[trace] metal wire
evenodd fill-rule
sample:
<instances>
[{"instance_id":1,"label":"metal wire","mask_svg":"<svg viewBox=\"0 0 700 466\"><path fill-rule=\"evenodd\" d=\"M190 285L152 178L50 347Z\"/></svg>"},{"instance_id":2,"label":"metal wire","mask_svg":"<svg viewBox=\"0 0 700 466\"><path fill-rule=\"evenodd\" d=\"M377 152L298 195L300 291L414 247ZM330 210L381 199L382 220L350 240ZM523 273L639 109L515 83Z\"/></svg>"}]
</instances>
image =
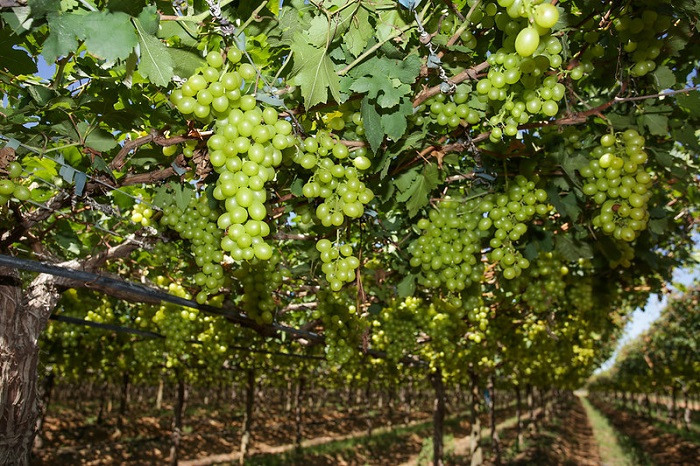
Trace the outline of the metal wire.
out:
<instances>
[{"instance_id":1,"label":"metal wire","mask_svg":"<svg viewBox=\"0 0 700 466\"><path fill-rule=\"evenodd\" d=\"M418 12L414 10L414 15L420 37L420 42L424 44L428 49L430 53L428 60L428 67L438 68L439 78L443 81L440 86L441 92L445 94L451 94L455 92L456 88L456 84L450 80L444 68L442 67L440 57L439 59L437 49L431 41L430 36L426 31L420 19Z\"/></svg>"}]
</instances>

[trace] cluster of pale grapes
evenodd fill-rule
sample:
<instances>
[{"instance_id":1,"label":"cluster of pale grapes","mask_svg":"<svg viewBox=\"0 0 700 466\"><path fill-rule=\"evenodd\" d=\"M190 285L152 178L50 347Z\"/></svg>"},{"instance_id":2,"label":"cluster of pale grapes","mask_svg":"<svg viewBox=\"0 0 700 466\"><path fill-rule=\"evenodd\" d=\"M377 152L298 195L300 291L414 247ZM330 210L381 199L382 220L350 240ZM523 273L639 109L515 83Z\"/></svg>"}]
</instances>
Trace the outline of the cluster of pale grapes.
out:
<instances>
[{"instance_id":1,"label":"cluster of pale grapes","mask_svg":"<svg viewBox=\"0 0 700 466\"><path fill-rule=\"evenodd\" d=\"M463 315L471 326L467 334L467 339L478 344L486 338L486 333L489 327L489 321L495 317L494 312L485 305L480 292L480 288L478 286L464 292L458 299L452 298L452 305L461 307L467 312Z\"/></svg>"},{"instance_id":2,"label":"cluster of pale grapes","mask_svg":"<svg viewBox=\"0 0 700 466\"><path fill-rule=\"evenodd\" d=\"M546 192L542 189L536 189L536 181L528 179L521 175L517 175L507 188L505 193L492 194L483 199L478 207L483 216L478 225L480 230L488 230L493 226L495 230L489 242L490 247L493 248L488 257L494 263L498 263L502 270L503 277L509 280L519 276L523 269L529 268L529 262L514 245L527 231L527 223L536 215L544 216L552 209L547 202L548 197Z\"/></svg>"},{"instance_id":3,"label":"cluster of pale grapes","mask_svg":"<svg viewBox=\"0 0 700 466\"><path fill-rule=\"evenodd\" d=\"M0 179L0 206L6 203L12 198L21 201L25 201L29 199L31 194L29 188L21 184L19 180L23 171L21 164L17 162L10 162L5 169L9 178L5 179Z\"/></svg>"},{"instance_id":4,"label":"cluster of pale grapes","mask_svg":"<svg viewBox=\"0 0 700 466\"><path fill-rule=\"evenodd\" d=\"M85 320L93 322L104 323L115 323L115 317L114 310L111 305L107 299L103 298L97 306L93 306L88 310L86 315Z\"/></svg>"},{"instance_id":5,"label":"cluster of pale grapes","mask_svg":"<svg viewBox=\"0 0 700 466\"><path fill-rule=\"evenodd\" d=\"M480 283L484 268L480 261L481 239L483 231L478 228L481 217L478 210L480 202L477 198L464 201L457 199L444 199L435 208L431 210L428 217L419 220L416 226L421 232L420 236L410 244L408 250L411 255L410 264L414 267L420 267L422 272L418 277L418 281L421 285L431 288L437 288L443 285L450 291L462 291L473 283Z\"/></svg>"},{"instance_id":6,"label":"cluster of pale grapes","mask_svg":"<svg viewBox=\"0 0 700 466\"><path fill-rule=\"evenodd\" d=\"M615 30L623 46L623 50L629 54L631 59L634 63L629 71L631 75L637 77L644 76L656 68L656 60L660 55L666 39L668 30L671 26L673 20L669 16L647 9L641 11L632 11L633 5L624 6L622 14L614 21Z\"/></svg>"},{"instance_id":7,"label":"cluster of pale grapes","mask_svg":"<svg viewBox=\"0 0 700 466\"><path fill-rule=\"evenodd\" d=\"M558 102L564 97L565 88L553 71L561 70L563 60L561 54L563 48L561 41L550 33L550 29L557 23L559 16L557 8L549 3L535 2L526 2L519 0L499 0L498 4L506 10L495 13L494 21L496 26L504 34L501 48L488 56L489 70L486 77L478 81L476 90L482 101L487 101L497 107L497 113L490 117L489 124L492 128L490 139L493 143L500 141L503 135L511 137L517 135L517 126L528 122L533 115L540 115L551 118L559 112Z\"/></svg>"},{"instance_id":8,"label":"cluster of pale grapes","mask_svg":"<svg viewBox=\"0 0 700 466\"><path fill-rule=\"evenodd\" d=\"M431 303L425 309L429 323L425 328L425 332L429 338L429 344L421 345L421 358L427 360L431 369L447 365L444 360L459 360L459 344L465 334L470 334L467 326L464 321L465 314L467 314L464 304L460 298L453 296L445 298L434 297ZM481 338L471 338L475 342Z\"/></svg>"},{"instance_id":9,"label":"cluster of pale grapes","mask_svg":"<svg viewBox=\"0 0 700 466\"><path fill-rule=\"evenodd\" d=\"M134 206L131 213L131 221L136 224L146 227L151 225L151 218L154 213L153 209L149 206L141 202L137 202Z\"/></svg>"},{"instance_id":10,"label":"cluster of pale grapes","mask_svg":"<svg viewBox=\"0 0 700 466\"><path fill-rule=\"evenodd\" d=\"M423 125L427 117L430 121L442 126L448 126L451 128L456 128L462 120L471 125L477 124L481 118L480 114L468 105L470 87L464 83L457 85L454 95L449 98L444 94L440 93L418 106L415 111L416 118L415 119L416 124ZM424 112L426 108L429 109L429 113Z\"/></svg>"},{"instance_id":11,"label":"cluster of pale grapes","mask_svg":"<svg viewBox=\"0 0 700 466\"><path fill-rule=\"evenodd\" d=\"M350 297L345 293L339 293L326 290L320 290L317 295L318 305L311 315L315 319L321 319L327 344L325 348L327 358L330 362L341 365L347 362L359 351L360 339L364 329L364 323L357 314L357 310Z\"/></svg>"},{"instance_id":12,"label":"cluster of pale grapes","mask_svg":"<svg viewBox=\"0 0 700 466\"><path fill-rule=\"evenodd\" d=\"M558 304L562 303L566 297L567 283L565 279L569 272L568 268L559 257L551 252L543 252L538 255L534 265L513 282L517 290L524 290L522 297L532 310L538 313L546 313L556 308Z\"/></svg>"},{"instance_id":13,"label":"cluster of pale grapes","mask_svg":"<svg viewBox=\"0 0 700 466\"><path fill-rule=\"evenodd\" d=\"M359 267L360 263L358 258L353 255L353 250L351 245L346 243L341 245L332 243L329 239L322 239L316 242L316 248L320 255L321 261L323 262L322 269L332 291L339 291L345 283L352 282L356 276L355 270Z\"/></svg>"},{"instance_id":14,"label":"cluster of pale grapes","mask_svg":"<svg viewBox=\"0 0 700 466\"><path fill-rule=\"evenodd\" d=\"M634 248L630 245L626 243L622 242L617 245L620 255L620 257L614 260L610 260L610 267L614 269L620 266L626 268L630 267L635 256L635 252Z\"/></svg>"},{"instance_id":15,"label":"cluster of pale grapes","mask_svg":"<svg viewBox=\"0 0 700 466\"><path fill-rule=\"evenodd\" d=\"M590 277L576 277L571 282L567 290L567 296L570 304L582 314L587 312L593 309L593 285Z\"/></svg>"},{"instance_id":16,"label":"cluster of pale grapes","mask_svg":"<svg viewBox=\"0 0 700 466\"><path fill-rule=\"evenodd\" d=\"M264 221L267 216L265 183L272 180L276 175L275 169L282 161L282 151L294 144L291 122L280 119L277 111L270 107L260 108L254 95L241 93L241 83L252 81L256 76L256 69L251 64L240 64L241 52L234 48L228 51L226 59L218 52L210 52L207 56L208 67L201 72L190 77L181 88L172 93L171 100L184 115L192 114L204 122L216 121L213 134L207 142L210 162L219 175L213 194L214 198L224 202L225 210L218 219L217 224L226 234L221 240L221 249L229 253L234 260L268 260L272 255L272 248L263 240L270 232L269 225Z\"/></svg>"},{"instance_id":17,"label":"cluster of pale grapes","mask_svg":"<svg viewBox=\"0 0 700 466\"><path fill-rule=\"evenodd\" d=\"M166 359L166 367L171 367L175 365L179 362L181 357L187 353L187 347L194 336L194 323L200 319L199 311L193 308L183 308L171 303L164 303L158 306L152 306L156 309L152 316L151 320L157 327L159 333L165 336L164 342L166 350L164 355ZM192 297L181 284L173 282L168 285L168 292L172 295L186 299L192 299Z\"/></svg>"},{"instance_id":18,"label":"cluster of pale grapes","mask_svg":"<svg viewBox=\"0 0 700 466\"><path fill-rule=\"evenodd\" d=\"M583 193L593 198L597 205L601 206L600 213L592 219L593 225L616 239L628 242L634 241L640 232L646 228L649 217L648 202L651 196L650 189L653 177L644 169L649 156L644 150L645 139L635 130L629 129L620 135L608 134L602 136L599 145L592 150L589 166L581 169L580 173L585 179Z\"/></svg>"},{"instance_id":19,"label":"cluster of pale grapes","mask_svg":"<svg viewBox=\"0 0 700 466\"><path fill-rule=\"evenodd\" d=\"M248 317L252 318L259 324L270 324L273 322L276 305L273 292L282 284L283 274L278 270L279 256L274 254L271 259L266 261L254 261L243 263L240 269L235 272L234 276L239 279L243 287L244 294L242 300L242 306Z\"/></svg>"},{"instance_id":20,"label":"cluster of pale grapes","mask_svg":"<svg viewBox=\"0 0 700 466\"><path fill-rule=\"evenodd\" d=\"M418 343L417 338L421 329L427 328L429 324L429 317L422 307L423 301L416 297L408 297L399 301L394 301L391 305L384 307L376 317L372 324L373 329L372 338L373 347L385 351L389 359L396 362L406 355L414 352Z\"/></svg>"},{"instance_id":21,"label":"cluster of pale grapes","mask_svg":"<svg viewBox=\"0 0 700 466\"><path fill-rule=\"evenodd\" d=\"M315 134L297 142L297 150L293 157L293 161L304 168L314 172L302 188L303 195L309 199L322 198L323 202L316 207L316 215L323 225L327 227L342 225L346 217L354 219L361 217L364 212L364 206L374 198L374 193L359 178L360 172L370 167L371 161L366 157L367 151L363 146L351 153L347 146L334 138L331 134L325 131L319 131ZM344 161L348 160L352 157L352 166L344 165Z\"/></svg>"},{"instance_id":22,"label":"cluster of pale grapes","mask_svg":"<svg viewBox=\"0 0 700 466\"><path fill-rule=\"evenodd\" d=\"M223 253L220 248L221 231L217 228L216 221L219 216L218 209L212 207L206 195L198 198L192 197L188 206L183 212L177 205L173 197L166 197L163 207L163 215L160 220L161 225L172 228L184 239L190 240L192 253L196 263L201 269L194 277L195 284L203 288L196 296L196 301L202 304L225 283L224 270L220 264L223 260Z\"/></svg>"}]
</instances>

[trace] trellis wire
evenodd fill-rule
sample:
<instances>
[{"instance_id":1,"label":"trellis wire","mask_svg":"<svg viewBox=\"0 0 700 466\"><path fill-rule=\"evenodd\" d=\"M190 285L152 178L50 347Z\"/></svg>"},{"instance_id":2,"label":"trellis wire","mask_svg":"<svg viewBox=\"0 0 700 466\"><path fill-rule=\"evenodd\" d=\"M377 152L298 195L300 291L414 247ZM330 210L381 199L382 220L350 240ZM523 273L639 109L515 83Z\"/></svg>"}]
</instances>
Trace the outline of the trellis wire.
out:
<instances>
[{"instance_id":1,"label":"trellis wire","mask_svg":"<svg viewBox=\"0 0 700 466\"><path fill-rule=\"evenodd\" d=\"M117 291L121 291L149 302L154 300L167 302L185 307L193 308L209 314L219 315L248 328L263 330L267 329L286 333L313 342L319 343L324 341L324 337L316 333L279 324L265 325L259 325L252 319L243 314L228 311L205 304L200 304L195 301L172 295L163 291L129 281L117 279L89 272L59 266L38 261L19 258L0 254L0 265L12 268L41 273L45 273L85 283L85 287L89 288L90 283Z\"/></svg>"},{"instance_id":2,"label":"trellis wire","mask_svg":"<svg viewBox=\"0 0 700 466\"><path fill-rule=\"evenodd\" d=\"M419 16L418 11L413 11L418 31L420 35L420 42L424 44L428 49L430 53L427 60L427 66L430 68L437 68L439 77L443 81L440 85L440 91L444 94L452 94L456 89L456 84L449 79L445 70L442 66L437 50L431 40L430 36L424 28Z\"/></svg>"}]
</instances>

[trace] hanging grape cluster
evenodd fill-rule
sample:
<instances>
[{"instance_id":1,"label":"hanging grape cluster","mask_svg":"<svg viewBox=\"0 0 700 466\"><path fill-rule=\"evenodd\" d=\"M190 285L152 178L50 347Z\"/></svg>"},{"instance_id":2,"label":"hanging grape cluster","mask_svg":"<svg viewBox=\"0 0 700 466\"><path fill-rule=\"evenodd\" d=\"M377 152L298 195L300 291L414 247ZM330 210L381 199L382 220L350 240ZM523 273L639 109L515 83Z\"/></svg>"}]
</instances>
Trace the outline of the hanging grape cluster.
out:
<instances>
[{"instance_id":1,"label":"hanging grape cluster","mask_svg":"<svg viewBox=\"0 0 700 466\"><path fill-rule=\"evenodd\" d=\"M428 217L419 220L416 226L422 234L410 244L408 250L411 255L410 264L414 267L420 267L422 272L417 279L421 285L431 288L437 288L443 285L450 291L460 291L481 280L484 268L480 262L481 240L482 230L478 228L480 220L479 211L480 199L471 199L464 201L457 199L445 199L438 204L436 208L431 210Z\"/></svg>"},{"instance_id":2,"label":"hanging grape cluster","mask_svg":"<svg viewBox=\"0 0 700 466\"><path fill-rule=\"evenodd\" d=\"M547 202L548 197L546 192L542 189L536 189L537 178L530 180L521 175L517 175L507 188L505 193L491 195L483 200L480 206L481 212L488 215L480 221L479 229L487 229L493 226L495 230L489 242L492 249L488 256L491 261L500 265L503 277L510 280L520 275L523 269L529 268L529 262L514 245L527 231L527 223L536 215L544 216L552 209Z\"/></svg>"},{"instance_id":3,"label":"hanging grape cluster","mask_svg":"<svg viewBox=\"0 0 700 466\"><path fill-rule=\"evenodd\" d=\"M567 283L565 279L569 272L568 268L558 256L551 252L543 252L538 255L534 265L514 281L515 290L523 290L522 299L537 313L545 313L554 310L566 297Z\"/></svg>"},{"instance_id":4,"label":"hanging grape cluster","mask_svg":"<svg viewBox=\"0 0 700 466\"><path fill-rule=\"evenodd\" d=\"M600 144L591 151L591 159L588 167L584 167L579 171L586 180L582 191L594 200L597 205L601 206L600 213L593 218L592 222L595 227L619 240L630 242L635 240L640 232L646 228L649 216L647 204L651 196L650 189L653 177L644 168L649 157L644 150L645 139L635 130L628 129L618 137L614 134L607 134L601 137Z\"/></svg>"},{"instance_id":5,"label":"hanging grape cluster","mask_svg":"<svg viewBox=\"0 0 700 466\"><path fill-rule=\"evenodd\" d=\"M146 227L151 225L151 217L153 216L154 212L152 208L141 202L138 202L133 208L131 214L131 221L136 224Z\"/></svg>"},{"instance_id":6,"label":"hanging grape cluster","mask_svg":"<svg viewBox=\"0 0 700 466\"><path fill-rule=\"evenodd\" d=\"M274 319L274 312L277 304L274 298L273 292L278 289L282 282L283 274L278 270L279 256L273 255L271 259L267 261L253 261L244 263L233 275L242 283L244 292L242 300L242 306L248 317L252 318L259 324L271 324Z\"/></svg>"},{"instance_id":7,"label":"hanging grape cluster","mask_svg":"<svg viewBox=\"0 0 700 466\"><path fill-rule=\"evenodd\" d=\"M422 299L415 297L408 297L400 301L395 301L390 305L383 308L372 323L374 330L372 336L373 346L385 352L390 360L397 362L406 355L414 352L418 344L417 339L420 330L428 327L429 317L422 307L423 303Z\"/></svg>"},{"instance_id":8,"label":"hanging grape cluster","mask_svg":"<svg viewBox=\"0 0 700 466\"><path fill-rule=\"evenodd\" d=\"M363 320L359 318L356 308L347 294L322 290L317 293L318 305L311 316L315 319L319 319L322 321L327 344L325 348L327 359L331 362L341 365L347 362L359 351L360 339L365 327Z\"/></svg>"},{"instance_id":9,"label":"hanging grape cluster","mask_svg":"<svg viewBox=\"0 0 700 466\"><path fill-rule=\"evenodd\" d=\"M207 142L210 162L219 175L213 193L214 198L224 202L225 210L218 219L217 224L227 234L221 240L221 248L235 260L269 259L272 255L272 247L263 240L270 232L270 226L264 221L267 216L265 183L275 178L275 169L282 161L282 151L294 143L291 122L279 119L278 111L270 107L260 108L253 94L241 94L241 83L252 81L256 75L256 69L250 64L239 64L242 53L236 48L229 50L226 61L219 52L210 52L207 56L208 66L201 73L191 76L180 89L172 93L171 100L184 115L193 114L202 121L209 122L215 119L214 133Z\"/></svg>"},{"instance_id":10,"label":"hanging grape cluster","mask_svg":"<svg viewBox=\"0 0 700 466\"><path fill-rule=\"evenodd\" d=\"M356 278L355 270L359 267L360 263L359 259L353 255L353 250L350 244L337 245L326 239L321 239L316 243L316 248L320 255L321 261L323 262L322 269L328 282L332 291L339 291L345 283L351 282Z\"/></svg>"},{"instance_id":11,"label":"hanging grape cluster","mask_svg":"<svg viewBox=\"0 0 700 466\"><path fill-rule=\"evenodd\" d=\"M355 219L362 216L364 212L364 206L374 198L374 194L359 178L360 171L368 169L371 164L370 160L366 157L366 149L362 147L357 149L353 154L352 166L343 165L343 161L347 160L351 154L347 146L332 137L330 133L324 131L320 131L315 134L297 142L298 150L293 157L293 161L306 169L313 170L313 174L303 186L302 193L307 199L322 198L323 202L316 207L316 215L323 225L327 227L342 225L346 217Z\"/></svg>"},{"instance_id":12,"label":"hanging grape cluster","mask_svg":"<svg viewBox=\"0 0 700 466\"><path fill-rule=\"evenodd\" d=\"M660 56L666 40L668 30L671 26L672 19L668 16L649 9L638 10L633 4L628 4L623 10L619 18L614 21L615 30L623 46L623 50L628 54L634 63L630 70L630 74L635 77L641 77L656 69L656 59Z\"/></svg>"},{"instance_id":13,"label":"hanging grape cluster","mask_svg":"<svg viewBox=\"0 0 700 466\"><path fill-rule=\"evenodd\" d=\"M192 197L186 209L181 210L172 196L164 197L163 214L160 220L161 225L172 228L183 238L191 241L191 250L197 265L202 269L194 277L195 284L203 288L197 295L195 300L202 305L207 299L209 295L215 293L225 283L224 270L220 264L223 260L223 253L219 247L221 234L216 224L216 220L219 216L218 209L212 208L206 196Z\"/></svg>"},{"instance_id":14,"label":"hanging grape cluster","mask_svg":"<svg viewBox=\"0 0 700 466\"><path fill-rule=\"evenodd\" d=\"M558 9L549 3L536 1L526 2L519 0L499 0L498 4L506 10L499 11L495 4L488 3L471 21L481 20L482 27L488 29L491 22L504 33L502 45L497 51L489 54L487 58L489 69L486 76L478 81L475 90L479 100L492 106L495 112L487 122L491 126L490 141L499 142L504 135L510 137L517 135L519 125L527 123L534 116L552 117L560 111L558 103L563 99L566 89L558 80L565 72L562 68L562 42L549 32L559 19ZM430 108L427 117L439 125L454 128L463 120L472 126L481 120L479 112L472 106L468 105L470 86L462 83L450 99L443 94L436 95L417 108L417 123L422 125L426 116L425 108ZM473 40L472 32L467 31L463 40L468 42ZM580 79L582 73L578 70L571 73L573 79Z\"/></svg>"}]
</instances>

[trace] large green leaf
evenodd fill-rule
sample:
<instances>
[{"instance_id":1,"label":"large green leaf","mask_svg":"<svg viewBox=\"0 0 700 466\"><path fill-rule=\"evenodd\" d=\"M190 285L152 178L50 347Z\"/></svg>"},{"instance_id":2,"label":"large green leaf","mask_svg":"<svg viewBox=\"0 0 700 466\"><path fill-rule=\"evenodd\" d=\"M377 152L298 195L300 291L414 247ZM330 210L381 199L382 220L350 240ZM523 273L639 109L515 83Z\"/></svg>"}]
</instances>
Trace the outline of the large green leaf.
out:
<instances>
[{"instance_id":1,"label":"large green leaf","mask_svg":"<svg viewBox=\"0 0 700 466\"><path fill-rule=\"evenodd\" d=\"M334 69L333 63L327 54L325 47L316 47L305 40L302 34L297 34L292 45L292 50L294 54L294 64L292 72L294 85L300 86L302 95L304 99L304 106L308 109L317 104L327 102L329 90L335 101L340 101L339 86L339 79Z\"/></svg>"},{"instance_id":2,"label":"large green leaf","mask_svg":"<svg viewBox=\"0 0 700 466\"><path fill-rule=\"evenodd\" d=\"M134 18L133 21L137 31L140 48L140 59L138 67L138 72L156 85L164 87L168 85L173 75L174 65L172 57L168 51L167 47L156 37L147 33L137 18Z\"/></svg>"}]
</instances>

